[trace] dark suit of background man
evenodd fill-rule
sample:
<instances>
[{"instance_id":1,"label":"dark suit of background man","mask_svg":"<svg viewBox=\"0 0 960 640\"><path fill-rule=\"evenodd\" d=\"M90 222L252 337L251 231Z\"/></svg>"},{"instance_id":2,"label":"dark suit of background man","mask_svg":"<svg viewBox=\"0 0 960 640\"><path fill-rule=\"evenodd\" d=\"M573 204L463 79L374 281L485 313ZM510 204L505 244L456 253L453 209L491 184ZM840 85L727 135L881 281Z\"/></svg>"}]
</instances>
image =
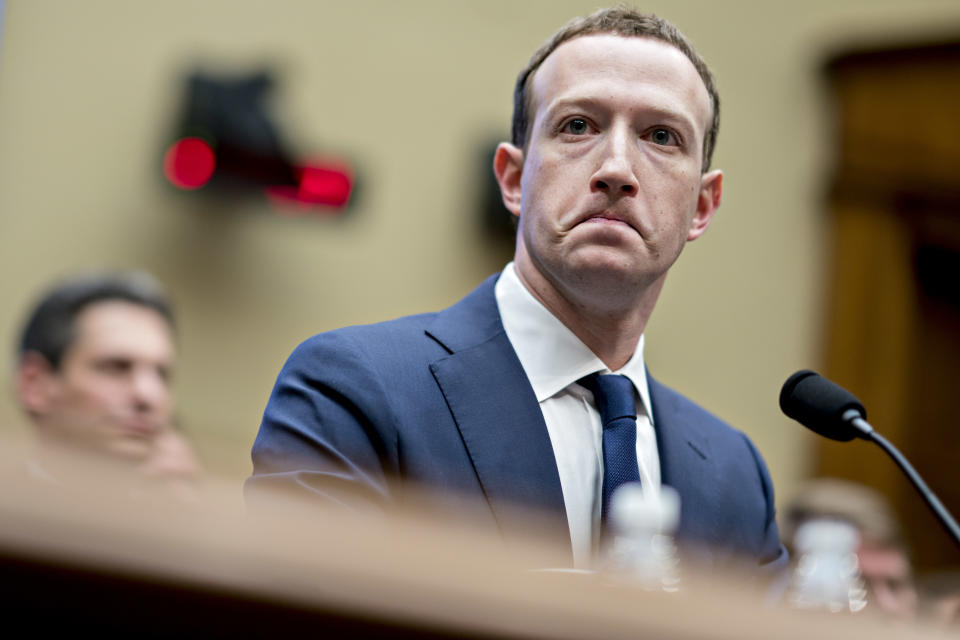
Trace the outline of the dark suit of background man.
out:
<instances>
[{"instance_id":1,"label":"dark suit of background man","mask_svg":"<svg viewBox=\"0 0 960 640\"><path fill-rule=\"evenodd\" d=\"M283 487L337 502L382 502L399 499L397 488L410 483L485 499L487 518L507 533L517 524L515 504L556 514L577 566L588 566L597 546L602 475L601 424L592 393L576 382L593 371L622 373L634 383L638 414L637 448L641 481L649 490L671 484L681 497L680 538L766 563L784 561L774 516L773 490L764 462L748 438L647 375L643 360L643 333L670 268L686 243L703 235L721 201L722 172L709 167L718 127L718 99L711 72L682 34L658 17L615 8L571 21L535 53L516 84L512 142L499 144L493 165L505 206L519 220L514 261L448 310L367 326L346 328L315 336L296 348L278 377L253 449L254 474L245 487L251 504L268 498L267 488Z\"/></svg>"}]
</instances>

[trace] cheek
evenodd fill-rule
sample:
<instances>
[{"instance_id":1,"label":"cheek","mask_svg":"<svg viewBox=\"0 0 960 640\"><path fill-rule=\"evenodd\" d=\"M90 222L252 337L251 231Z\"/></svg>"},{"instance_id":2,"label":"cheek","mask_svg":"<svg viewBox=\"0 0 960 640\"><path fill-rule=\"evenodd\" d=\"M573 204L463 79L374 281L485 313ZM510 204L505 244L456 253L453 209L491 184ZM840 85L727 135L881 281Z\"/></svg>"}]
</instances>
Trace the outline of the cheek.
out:
<instances>
[{"instance_id":1,"label":"cheek","mask_svg":"<svg viewBox=\"0 0 960 640\"><path fill-rule=\"evenodd\" d=\"M682 214L685 223L690 223L699 207L700 183L698 175L693 177L685 172L676 177L671 187L671 204L678 213Z\"/></svg>"},{"instance_id":2,"label":"cheek","mask_svg":"<svg viewBox=\"0 0 960 640\"><path fill-rule=\"evenodd\" d=\"M174 408L174 398L168 386L161 391L158 404L163 410L170 411Z\"/></svg>"},{"instance_id":3,"label":"cheek","mask_svg":"<svg viewBox=\"0 0 960 640\"><path fill-rule=\"evenodd\" d=\"M559 190L574 188L575 178L578 172L579 164L575 159L567 158L553 152L540 150L536 152L531 152L525 159L521 181L522 192L524 196L541 198L544 193L555 193Z\"/></svg>"},{"instance_id":4,"label":"cheek","mask_svg":"<svg viewBox=\"0 0 960 640\"><path fill-rule=\"evenodd\" d=\"M123 386L115 381L109 380L97 379L88 381L85 385L76 388L74 395L76 405L93 411L106 410L117 404L121 403L125 393Z\"/></svg>"},{"instance_id":5,"label":"cheek","mask_svg":"<svg viewBox=\"0 0 960 640\"><path fill-rule=\"evenodd\" d=\"M694 188L686 181L674 179L665 179L656 183L647 182L647 188L641 187L641 196L645 195L656 208L659 214L674 220L690 218L696 210L698 198L698 190Z\"/></svg>"},{"instance_id":6,"label":"cheek","mask_svg":"<svg viewBox=\"0 0 960 640\"><path fill-rule=\"evenodd\" d=\"M525 211L533 194L537 192L540 185L541 169L537 158L530 158L524 163L523 172L521 178L521 199Z\"/></svg>"}]
</instances>

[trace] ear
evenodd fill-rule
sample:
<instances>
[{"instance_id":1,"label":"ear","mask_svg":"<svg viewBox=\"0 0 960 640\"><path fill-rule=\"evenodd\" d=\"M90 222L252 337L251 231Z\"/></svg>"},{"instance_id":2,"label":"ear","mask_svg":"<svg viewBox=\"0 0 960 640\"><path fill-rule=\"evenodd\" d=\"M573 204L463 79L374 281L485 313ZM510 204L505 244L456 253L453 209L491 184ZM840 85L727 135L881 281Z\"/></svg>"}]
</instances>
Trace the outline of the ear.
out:
<instances>
[{"instance_id":1,"label":"ear","mask_svg":"<svg viewBox=\"0 0 960 640\"><path fill-rule=\"evenodd\" d=\"M33 416L40 416L48 413L54 401L57 390L58 382L57 374L47 359L37 352L26 352L22 357L16 375L16 389L20 402L29 414Z\"/></svg>"},{"instance_id":2,"label":"ear","mask_svg":"<svg viewBox=\"0 0 960 640\"><path fill-rule=\"evenodd\" d=\"M523 151L511 144L505 142L498 145L494 158L493 169L500 188L502 199L505 206L514 216L519 217L521 210L521 180L523 164Z\"/></svg>"},{"instance_id":3,"label":"ear","mask_svg":"<svg viewBox=\"0 0 960 640\"><path fill-rule=\"evenodd\" d=\"M697 208L689 230L687 240L691 241L701 236L706 230L712 220L715 213L720 205L722 193L722 183L723 175L721 170L717 169L702 175L697 204Z\"/></svg>"}]
</instances>

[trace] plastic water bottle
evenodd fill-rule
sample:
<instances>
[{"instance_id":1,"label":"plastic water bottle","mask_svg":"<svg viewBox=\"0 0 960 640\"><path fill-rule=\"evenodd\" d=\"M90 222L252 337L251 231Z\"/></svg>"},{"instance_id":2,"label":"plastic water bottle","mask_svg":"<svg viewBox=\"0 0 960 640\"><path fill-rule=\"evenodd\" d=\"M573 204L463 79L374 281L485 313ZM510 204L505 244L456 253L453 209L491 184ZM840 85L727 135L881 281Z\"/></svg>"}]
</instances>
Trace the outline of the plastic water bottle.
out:
<instances>
[{"instance_id":1,"label":"plastic water bottle","mask_svg":"<svg viewBox=\"0 0 960 640\"><path fill-rule=\"evenodd\" d=\"M797 530L794 537L794 546L798 554L787 595L787 603L795 608L825 610L831 612L858 612L866 606L866 590L859 570L856 552L859 541L858 531L853 525L839 520L816 519L803 523Z\"/></svg>"},{"instance_id":2,"label":"plastic water bottle","mask_svg":"<svg viewBox=\"0 0 960 640\"><path fill-rule=\"evenodd\" d=\"M680 501L678 493L671 487L663 486L657 491L646 491L638 482L621 485L611 498L610 511L608 515L613 537L607 550L604 565L609 572L645 589L672 592L679 590L679 563L674 536L679 521Z\"/></svg>"}]
</instances>

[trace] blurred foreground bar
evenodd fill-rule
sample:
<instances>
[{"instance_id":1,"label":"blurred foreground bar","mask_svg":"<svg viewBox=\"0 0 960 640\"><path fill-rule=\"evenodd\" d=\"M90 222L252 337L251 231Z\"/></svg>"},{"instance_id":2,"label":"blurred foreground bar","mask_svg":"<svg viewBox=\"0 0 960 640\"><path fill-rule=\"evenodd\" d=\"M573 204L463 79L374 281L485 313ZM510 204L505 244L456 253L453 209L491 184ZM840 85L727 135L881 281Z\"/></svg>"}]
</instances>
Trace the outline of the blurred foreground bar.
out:
<instances>
[{"instance_id":1,"label":"blurred foreground bar","mask_svg":"<svg viewBox=\"0 0 960 640\"><path fill-rule=\"evenodd\" d=\"M282 636L309 631L312 636L378 638L606 638L635 637L691 639L810 638L938 638L944 636L919 626L894 625L871 617L813 614L762 606L762 595L744 588L733 575L722 579L684 575L683 591L674 594L650 593L600 574L529 571L529 567L555 567L562 553L534 537L505 541L480 536L465 522L437 522L419 513L345 515L317 509L280 509L267 520L245 515L238 484L208 480L196 502L187 505L141 490L132 496L121 477L108 474L60 488L30 480L6 447L0 478L5 488L0 498L0 596L7 629L29 629L31 635L91 631L101 636L150 637Z\"/></svg>"}]
</instances>

